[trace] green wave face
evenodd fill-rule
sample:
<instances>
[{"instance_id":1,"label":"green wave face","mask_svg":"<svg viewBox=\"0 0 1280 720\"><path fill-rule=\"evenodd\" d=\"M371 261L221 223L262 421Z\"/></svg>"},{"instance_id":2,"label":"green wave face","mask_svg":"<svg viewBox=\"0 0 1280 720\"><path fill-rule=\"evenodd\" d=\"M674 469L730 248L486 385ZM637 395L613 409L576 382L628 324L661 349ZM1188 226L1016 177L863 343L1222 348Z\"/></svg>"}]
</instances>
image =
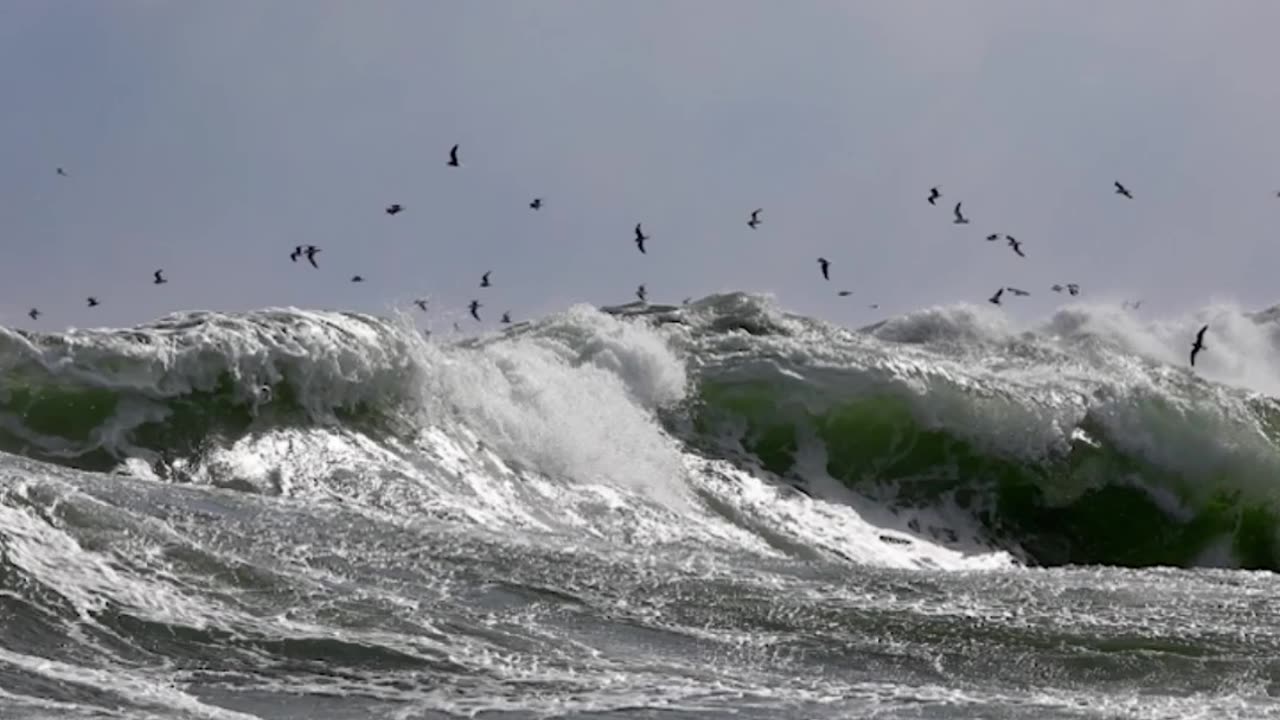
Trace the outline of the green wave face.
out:
<instances>
[{"instance_id":1,"label":"green wave face","mask_svg":"<svg viewBox=\"0 0 1280 720\"><path fill-rule=\"evenodd\" d=\"M1236 563L1244 567L1280 570L1277 509L1272 500L1250 496L1229 472L1251 472L1239 462L1222 464L1203 473L1162 467L1136 454L1108 434L1107 426L1087 412L1074 429L1070 443L1033 460L987 446L967 434L920 421L914 399L887 392L817 404L796 387L765 382L703 382L693 422L701 444L724 446L726 439L743 447L768 471L803 484L806 480L801 459L812 448L825 456L825 472L851 489L905 507L928 507L946 499L969 511L993 537L1017 544L1040 564L1104 564L1128 566L1193 565L1206 553L1226 542ZM1174 425L1186 420L1168 408L1152 407L1153 422Z\"/></svg>"},{"instance_id":2,"label":"green wave face","mask_svg":"<svg viewBox=\"0 0 1280 720\"><path fill-rule=\"evenodd\" d=\"M193 457L252 433L284 427L339 423L375 433L390 429L404 398L412 397L416 375L405 346L405 336L392 326L366 317L293 311L265 311L239 316L204 314L172 317L150 326L127 331L105 331L59 336L0 335L0 451L92 471L113 470L125 457L141 457L162 462Z\"/></svg>"}]
</instances>

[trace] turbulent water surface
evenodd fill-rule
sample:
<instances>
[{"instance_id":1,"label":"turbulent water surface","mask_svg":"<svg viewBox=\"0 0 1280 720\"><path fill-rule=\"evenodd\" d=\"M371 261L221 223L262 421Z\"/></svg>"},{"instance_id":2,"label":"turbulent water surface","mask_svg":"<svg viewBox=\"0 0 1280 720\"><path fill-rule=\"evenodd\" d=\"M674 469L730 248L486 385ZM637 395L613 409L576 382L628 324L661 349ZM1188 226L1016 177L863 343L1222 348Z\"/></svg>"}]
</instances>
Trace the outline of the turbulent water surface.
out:
<instances>
[{"instance_id":1,"label":"turbulent water surface","mask_svg":"<svg viewBox=\"0 0 1280 720\"><path fill-rule=\"evenodd\" d=\"M963 306L928 309L852 331L784 313L764 298L732 293L677 307L577 308L495 335L463 340L425 338L400 319L292 309L174 315L139 328L38 335L0 328L0 718L887 717L1280 717L1280 545L1276 491L1280 484L1280 322L1274 312L1203 311L1214 327L1195 373L1185 363L1194 322L1147 323L1111 307L1074 306L1029 329L1013 329L993 310Z\"/></svg>"}]
</instances>

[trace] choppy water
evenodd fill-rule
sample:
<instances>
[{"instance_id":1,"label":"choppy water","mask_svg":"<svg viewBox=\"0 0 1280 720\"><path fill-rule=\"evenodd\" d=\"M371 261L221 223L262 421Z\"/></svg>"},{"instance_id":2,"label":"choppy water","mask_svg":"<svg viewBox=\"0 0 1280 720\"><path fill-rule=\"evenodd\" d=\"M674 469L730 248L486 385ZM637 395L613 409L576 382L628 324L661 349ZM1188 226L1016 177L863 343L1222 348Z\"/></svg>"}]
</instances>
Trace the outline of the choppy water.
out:
<instances>
[{"instance_id":1,"label":"choppy water","mask_svg":"<svg viewBox=\"0 0 1280 720\"><path fill-rule=\"evenodd\" d=\"M1213 331L1195 374L1184 366L1190 320L1148 324L1111 307L1068 307L1035 328L1010 329L996 312L964 306L926 310L853 332L782 312L763 298L731 293L681 307L576 308L500 334L462 341L426 340L402 320L296 310L175 315L139 329L36 336L0 329L0 717L24 718L679 717L1280 717L1276 520L1278 336L1273 314L1206 308Z\"/></svg>"}]
</instances>

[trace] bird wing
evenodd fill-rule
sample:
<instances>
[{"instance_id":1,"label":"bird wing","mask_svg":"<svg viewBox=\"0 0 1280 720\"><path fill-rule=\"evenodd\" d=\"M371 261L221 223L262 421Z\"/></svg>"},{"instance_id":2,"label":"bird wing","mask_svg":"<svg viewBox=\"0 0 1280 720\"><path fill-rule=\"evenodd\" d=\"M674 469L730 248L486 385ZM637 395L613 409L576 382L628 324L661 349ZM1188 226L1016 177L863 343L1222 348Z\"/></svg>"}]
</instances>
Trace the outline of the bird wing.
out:
<instances>
[{"instance_id":1,"label":"bird wing","mask_svg":"<svg viewBox=\"0 0 1280 720\"><path fill-rule=\"evenodd\" d=\"M1199 331L1196 338L1198 344L1202 344L1204 336L1208 328L1208 325L1204 325Z\"/></svg>"},{"instance_id":2,"label":"bird wing","mask_svg":"<svg viewBox=\"0 0 1280 720\"><path fill-rule=\"evenodd\" d=\"M961 207L962 203L957 203L953 211L956 218L962 217L961 211Z\"/></svg>"}]
</instances>

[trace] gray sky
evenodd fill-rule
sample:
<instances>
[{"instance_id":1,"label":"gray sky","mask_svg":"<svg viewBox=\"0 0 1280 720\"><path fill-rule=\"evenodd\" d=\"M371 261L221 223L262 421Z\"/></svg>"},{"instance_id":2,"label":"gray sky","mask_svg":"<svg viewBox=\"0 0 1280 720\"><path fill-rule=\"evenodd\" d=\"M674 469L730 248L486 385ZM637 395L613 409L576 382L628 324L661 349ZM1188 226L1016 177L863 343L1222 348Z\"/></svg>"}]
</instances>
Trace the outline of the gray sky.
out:
<instances>
[{"instance_id":1,"label":"gray sky","mask_svg":"<svg viewBox=\"0 0 1280 720\"><path fill-rule=\"evenodd\" d=\"M1020 316L1044 315L1061 299L1046 290L1054 282L1078 282L1093 299L1145 298L1153 313L1173 313L1225 298L1256 308L1276 302L1280 255L1280 4L1273 1L799 2L728 0L617 2L368 2L209 0L199 2L6 0L0 14L0 322L41 329L138 323L180 309L238 310L283 305L382 312L421 294L454 313L479 296L488 321L510 308L518 320L580 302L629 302L636 284L646 283L653 302L734 289L774 292L787 308L853 325L930 304L984 300L999 285L1017 285L1036 294L1006 304ZM286 254L299 242L321 245L320 271L290 263ZM1007 232L1025 242L1025 261L982 237ZM632 246L632 226L641 219L652 238L646 257ZM973 224L953 227L949 207L961 199ZM815 257L832 259L833 283L821 283ZM446 168L447 149L460 142L464 168ZM936 210L923 201L934 183L945 193ZM1132 203L1111 193L1116 178L1133 190ZM764 207L759 231L744 226L755 207ZM165 267L170 285L150 285L156 267ZM476 288L483 271L493 270L494 289ZM33 304L47 313L37 324L24 317ZM408 209L394 219L382 213L394 201ZM526 207L534 195L546 198L539 214ZM83 304L90 293L104 304L91 312Z\"/></svg>"}]
</instances>

